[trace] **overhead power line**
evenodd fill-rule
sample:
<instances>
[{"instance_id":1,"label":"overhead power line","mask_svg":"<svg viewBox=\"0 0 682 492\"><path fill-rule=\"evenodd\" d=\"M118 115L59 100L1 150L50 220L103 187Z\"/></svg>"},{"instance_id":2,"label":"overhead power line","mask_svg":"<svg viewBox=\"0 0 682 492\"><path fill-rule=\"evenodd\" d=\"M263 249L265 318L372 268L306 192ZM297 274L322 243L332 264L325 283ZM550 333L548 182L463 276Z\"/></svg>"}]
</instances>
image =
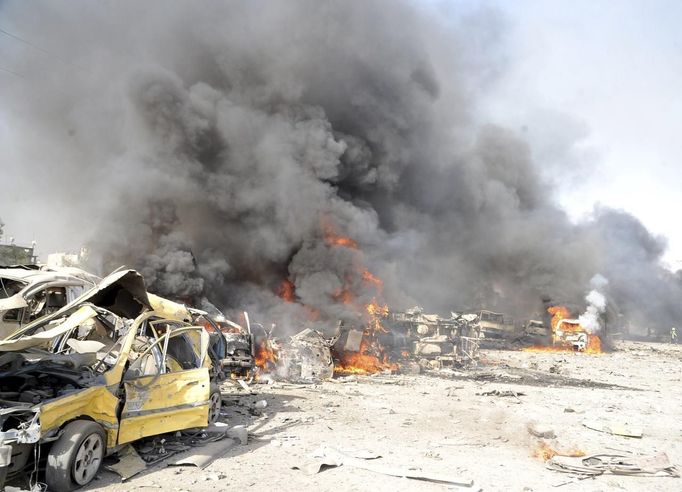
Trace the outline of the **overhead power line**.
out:
<instances>
[{"instance_id":1,"label":"overhead power line","mask_svg":"<svg viewBox=\"0 0 682 492\"><path fill-rule=\"evenodd\" d=\"M18 73L8 69L1 67L0 66L0 71L2 71L13 75L21 78L25 78L24 76Z\"/></svg>"},{"instance_id":2,"label":"overhead power line","mask_svg":"<svg viewBox=\"0 0 682 492\"><path fill-rule=\"evenodd\" d=\"M41 52L49 57L52 57L64 63L80 69L82 68L68 60L67 60L60 56L50 52L39 46L21 37L9 32L1 27L0 29L0 33L5 35L22 43L36 50Z\"/></svg>"},{"instance_id":3,"label":"overhead power line","mask_svg":"<svg viewBox=\"0 0 682 492\"><path fill-rule=\"evenodd\" d=\"M1 28L0 29L0 33L5 34L5 35L23 43L31 47L48 55L53 56L53 55L46 50L26 40L7 31Z\"/></svg>"}]
</instances>

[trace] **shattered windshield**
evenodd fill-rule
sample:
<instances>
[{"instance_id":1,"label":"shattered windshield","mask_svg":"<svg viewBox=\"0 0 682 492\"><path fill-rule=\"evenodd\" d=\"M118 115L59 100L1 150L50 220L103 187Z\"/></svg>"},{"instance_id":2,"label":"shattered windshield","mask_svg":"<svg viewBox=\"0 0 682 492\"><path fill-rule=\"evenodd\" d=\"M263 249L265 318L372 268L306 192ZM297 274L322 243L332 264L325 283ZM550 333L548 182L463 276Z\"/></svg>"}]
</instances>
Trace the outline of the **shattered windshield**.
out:
<instances>
[{"instance_id":1,"label":"shattered windshield","mask_svg":"<svg viewBox=\"0 0 682 492\"><path fill-rule=\"evenodd\" d=\"M4 298L8 298L18 293L27 286L27 283L19 280L4 277L0 277L0 299Z\"/></svg>"}]
</instances>

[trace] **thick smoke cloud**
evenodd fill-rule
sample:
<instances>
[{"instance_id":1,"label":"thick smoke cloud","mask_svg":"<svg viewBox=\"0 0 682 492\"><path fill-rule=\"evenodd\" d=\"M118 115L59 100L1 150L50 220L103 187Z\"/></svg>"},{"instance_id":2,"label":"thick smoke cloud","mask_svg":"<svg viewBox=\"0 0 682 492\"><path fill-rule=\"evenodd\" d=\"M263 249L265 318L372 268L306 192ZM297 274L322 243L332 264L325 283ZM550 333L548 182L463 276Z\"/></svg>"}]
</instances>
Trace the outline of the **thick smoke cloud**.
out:
<instances>
[{"instance_id":1,"label":"thick smoke cloud","mask_svg":"<svg viewBox=\"0 0 682 492\"><path fill-rule=\"evenodd\" d=\"M430 310L474 309L485 306L525 316L541 308L540 297L580 302L594 273L604 274L623 312L667 323L676 316L669 292L680 286L658 266L663 248L632 216L604 209L589 223L574 227L553 200L553 190L540 171L543 162L533 162L527 144L510 130L477 123L478 84L500 70L498 55L470 44L471 28L445 27L409 5L397 2L311 2L247 2L196 4L177 2L117 2L113 3L45 2L38 6L11 1L2 7L4 26L49 49L54 56L26 55L27 46L2 47L4 58L23 78L4 78L2 94L17 146L26 158L26 173L50 178L34 184L39 195L63 208L57 219L65 231L85 236L102 272L124 263L142 270L153 291L189 300L206 296L220 308L244 308L264 322L275 321L294 327L303 319L317 319L322 326L340 317L353 319L358 312L339 301L344 290L351 290L359 305L377 295L377 287L363 279L364 268L384 280L383 297L397 309L419 304ZM497 16L481 14L475 25L488 38L499 28ZM324 237L327 229L355 240L359 249L334 246ZM294 284L298 302L284 303L276 294L285 278ZM660 294L655 307L642 308L650 299L643 292Z\"/></svg>"}]
</instances>

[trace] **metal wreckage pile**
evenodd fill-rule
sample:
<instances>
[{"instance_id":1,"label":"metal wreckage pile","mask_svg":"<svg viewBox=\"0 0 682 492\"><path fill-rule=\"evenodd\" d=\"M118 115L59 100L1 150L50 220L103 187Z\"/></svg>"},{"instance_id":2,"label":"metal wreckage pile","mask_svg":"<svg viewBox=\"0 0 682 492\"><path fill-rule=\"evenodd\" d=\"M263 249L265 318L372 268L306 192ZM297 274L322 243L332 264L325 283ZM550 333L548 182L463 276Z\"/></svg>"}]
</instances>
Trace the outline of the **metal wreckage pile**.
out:
<instances>
[{"instance_id":1,"label":"metal wreckage pile","mask_svg":"<svg viewBox=\"0 0 682 492\"><path fill-rule=\"evenodd\" d=\"M49 490L74 490L92 481L109 455L120 462L107 467L124 476L169 456L230 437L245 442L245 429L234 429L218 421L223 403L220 382L266 382L277 380L309 384L332 378L336 374L366 374L380 372L404 372L476 362L480 330L477 315L453 314L448 318L425 314L418 308L389 315L387 307L372 311L363 327L339 322L332 338L307 327L294 336L280 339L244 314L244 325L228 320L219 312L211 313L194 309L147 292L143 277L134 270L117 271L101 280L78 269L60 270L34 266L0 268L0 309L7 324L0 346L0 485L27 474L34 489L39 477Z\"/></svg>"},{"instance_id":2,"label":"metal wreckage pile","mask_svg":"<svg viewBox=\"0 0 682 492\"><path fill-rule=\"evenodd\" d=\"M326 337L318 331L307 328L295 335L283 340L269 335L257 343L256 361L257 367L256 376L262 383L272 379L303 383L315 383L339 375L386 373L412 373L452 366L463 366L477 362L480 333L477 315L452 313L448 319L434 314L424 314L422 308L416 307L403 312L385 313L378 319L359 327L339 321L333 337Z\"/></svg>"},{"instance_id":3,"label":"metal wreckage pile","mask_svg":"<svg viewBox=\"0 0 682 492\"><path fill-rule=\"evenodd\" d=\"M165 445L177 450L220 439L228 434L226 427L215 427L223 403L218 382L229 374L248 374L253 365L251 336L247 329L226 319L167 300L147 292L142 277L133 270L116 271L67 303L62 295L61 306L45 312L34 305L31 293L50 286L43 304L50 304L49 294L79 283L74 278L37 267L4 268L0 273L5 301L17 295L26 295L25 304L13 299L3 319L29 320L0 342L0 486L13 476L29 472L35 489L34 478L40 476L49 490L71 490L86 485L95 477L106 456L118 453L122 456L133 456L128 443L136 443L143 452L146 439L190 429L195 429ZM135 456L143 463L171 455L162 447L154 446L145 454ZM25 291L30 278L41 278ZM5 288L12 279L15 283L11 291ZM44 276L27 275L41 271ZM13 310L23 311L17 317Z\"/></svg>"}]
</instances>

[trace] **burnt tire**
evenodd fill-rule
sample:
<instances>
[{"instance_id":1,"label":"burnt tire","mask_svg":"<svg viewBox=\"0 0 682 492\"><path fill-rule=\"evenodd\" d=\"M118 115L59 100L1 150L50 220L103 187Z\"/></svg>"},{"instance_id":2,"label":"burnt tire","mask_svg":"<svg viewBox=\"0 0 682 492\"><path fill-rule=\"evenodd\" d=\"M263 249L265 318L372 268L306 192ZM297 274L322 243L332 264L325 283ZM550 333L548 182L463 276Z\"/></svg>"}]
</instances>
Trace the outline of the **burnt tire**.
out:
<instances>
[{"instance_id":1,"label":"burnt tire","mask_svg":"<svg viewBox=\"0 0 682 492\"><path fill-rule=\"evenodd\" d=\"M45 478L48 490L58 492L75 490L87 484L94 479L102 463L106 450L106 435L102 427L94 422L83 420L77 420L65 426L60 437L52 446L48 455L45 473Z\"/></svg>"},{"instance_id":2,"label":"burnt tire","mask_svg":"<svg viewBox=\"0 0 682 492\"><path fill-rule=\"evenodd\" d=\"M219 384L212 383L210 387L209 407L208 418L208 424L210 425L216 423L219 419L222 406L222 396Z\"/></svg>"}]
</instances>

